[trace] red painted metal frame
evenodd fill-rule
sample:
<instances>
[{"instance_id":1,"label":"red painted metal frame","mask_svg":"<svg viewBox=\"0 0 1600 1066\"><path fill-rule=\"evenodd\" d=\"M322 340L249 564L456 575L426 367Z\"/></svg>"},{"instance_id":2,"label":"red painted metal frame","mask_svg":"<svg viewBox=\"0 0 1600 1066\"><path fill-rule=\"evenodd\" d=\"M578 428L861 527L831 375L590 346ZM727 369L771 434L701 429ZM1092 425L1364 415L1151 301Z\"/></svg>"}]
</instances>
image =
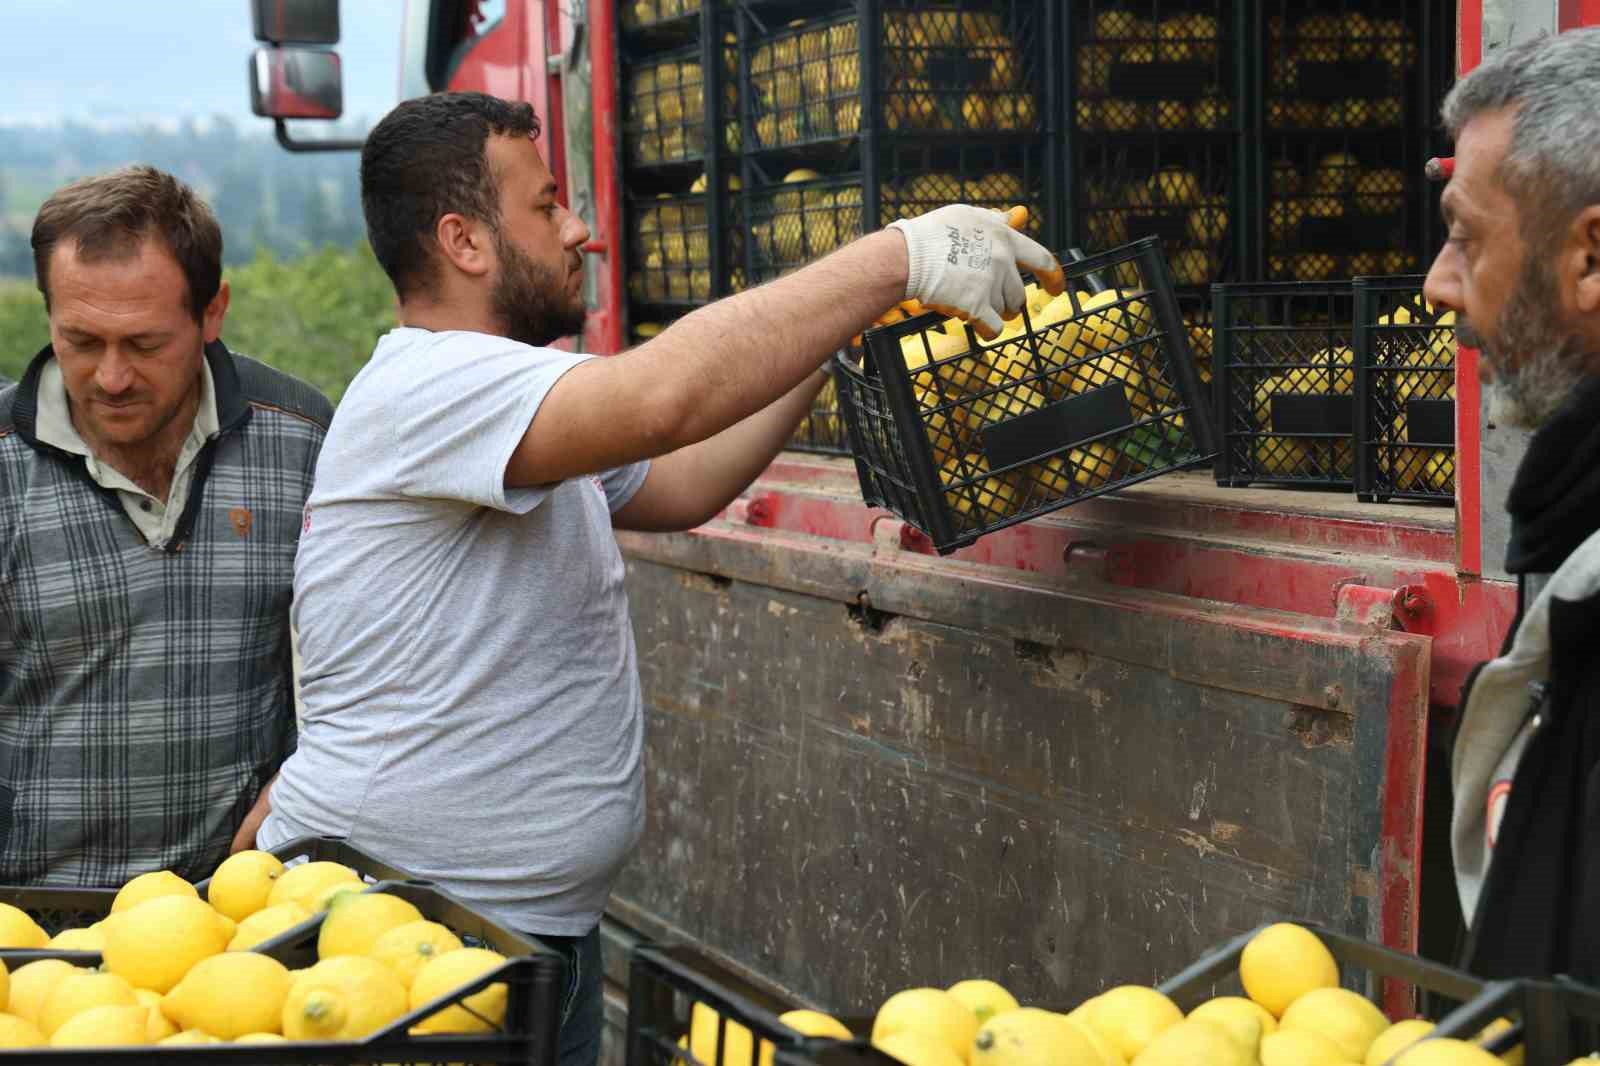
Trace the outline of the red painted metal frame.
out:
<instances>
[{"instance_id":1,"label":"red painted metal frame","mask_svg":"<svg viewBox=\"0 0 1600 1066\"><path fill-rule=\"evenodd\" d=\"M1481 454L1481 391L1478 376L1478 351L1463 347L1458 349L1456 368L1457 392L1457 516L1458 570L1466 575L1481 575L1483 571ZM1459 0L1458 9L1457 67L1462 75L1480 64L1482 52L1482 0Z\"/></svg>"},{"instance_id":2,"label":"red painted metal frame","mask_svg":"<svg viewBox=\"0 0 1600 1066\"><path fill-rule=\"evenodd\" d=\"M616 19L616 3L597 2L587 5L591 80L591 135L596 231L590 244L583 249L589 254L604 255L606 263L600 290L601 306L592 310L585 331L585 350L610 355L624 348L624 285L621 254L622 213L618 147L620 117L616 60L619 29Z\"/></svg>"}]
</instances>

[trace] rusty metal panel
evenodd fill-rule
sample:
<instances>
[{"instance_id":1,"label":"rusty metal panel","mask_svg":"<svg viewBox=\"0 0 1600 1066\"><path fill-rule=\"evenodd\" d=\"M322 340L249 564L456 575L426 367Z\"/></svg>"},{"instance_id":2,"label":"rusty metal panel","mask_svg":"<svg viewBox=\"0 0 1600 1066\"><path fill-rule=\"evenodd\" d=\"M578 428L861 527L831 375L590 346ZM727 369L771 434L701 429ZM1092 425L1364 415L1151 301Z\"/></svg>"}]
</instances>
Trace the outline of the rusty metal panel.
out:
<instances>
[{"instance_id":1,"label":"rusty metal panel","mask_svg":"<svg viewBox=\"0 0 1600 1066\"><path fill-rule=\"evenodd\" d=\"M1068 1005L1114 982L1159 980L1231 934L1273 917L1298 914L1377 938L1414 943L1414 860L1427 671L1425 638L1121 588L1023 575L822 541L711 531L688 537L623 537L648 712L648 825L642 847L616 887L616 910L638 926L667 928L802 1000L847 1013L868 1011L897 988L984 975L1004 981L1025 1001ZM1407 723L1391 745L1392 721Z\"/></svg>"}]
</instances>

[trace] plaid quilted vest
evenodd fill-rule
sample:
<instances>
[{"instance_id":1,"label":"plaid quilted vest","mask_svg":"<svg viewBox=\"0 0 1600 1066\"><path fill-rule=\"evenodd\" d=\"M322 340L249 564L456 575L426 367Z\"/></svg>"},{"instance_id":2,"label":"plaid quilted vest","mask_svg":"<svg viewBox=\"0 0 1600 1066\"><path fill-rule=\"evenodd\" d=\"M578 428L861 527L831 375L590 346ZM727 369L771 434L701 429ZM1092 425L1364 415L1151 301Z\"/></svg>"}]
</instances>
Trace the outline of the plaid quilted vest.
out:
<instances>
[{"instance_id":1,"label":"plaid quilted vest","mask_svg":"<svg viewBox=\"0 0 1600 1066\"><path fill-rule=\"evenodd\" d=\"M114 886L139 873L164 867L191 879L208 875L224 857L243 815L295 743L289 635L293 564L317 457L333 410L311 387L258 362L234 355L219 342L207 347L221 429L203 449L177 533L163 549L148 545L115 496L89 478L82 459L41 443L34 433L39 371L54 353L44 348L17 384L0 391L0 883Z\"/></svg>"}]
</instances>

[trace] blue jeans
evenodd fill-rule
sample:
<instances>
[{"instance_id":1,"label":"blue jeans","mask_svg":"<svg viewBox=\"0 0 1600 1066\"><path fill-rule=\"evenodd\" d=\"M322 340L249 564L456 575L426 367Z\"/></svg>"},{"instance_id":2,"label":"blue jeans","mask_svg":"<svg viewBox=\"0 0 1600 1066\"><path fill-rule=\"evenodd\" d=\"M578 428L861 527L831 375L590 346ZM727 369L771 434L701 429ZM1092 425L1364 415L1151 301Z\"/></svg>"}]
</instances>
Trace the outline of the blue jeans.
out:
<instances>
[{"instance_id":1,"label":"blue jeans","mask_svg":"<svg viewBox=\"0 0 1600 1066\"><path fill-rule=\"evenodd\" d=\"M603 974L600 933L597 926L586 935L570 937L532 934L562 957L567 964L567 986L562 1000L558 1066L596 1066L599 1058L604 1021Z\"/></svg>"}]
</instances>

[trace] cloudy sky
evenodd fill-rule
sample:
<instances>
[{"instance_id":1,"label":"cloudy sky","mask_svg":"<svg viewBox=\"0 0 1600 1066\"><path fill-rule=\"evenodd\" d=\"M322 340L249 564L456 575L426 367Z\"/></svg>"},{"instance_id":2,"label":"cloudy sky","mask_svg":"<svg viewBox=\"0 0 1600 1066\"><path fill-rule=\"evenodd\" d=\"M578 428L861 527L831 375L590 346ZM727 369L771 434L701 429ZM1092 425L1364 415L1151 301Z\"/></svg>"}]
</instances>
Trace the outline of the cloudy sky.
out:
<instances>
[{"instance_id":1,"label":"cloudy sky","mask_svg":"<svg viewBox=\"0 0 1600 1066\"><path fill-rule=\"evenodd\" d=\"M250 114L246 59L254 47L249 0L0 0L0 123L54 122L67 117L84 121L135 122L225 114L243 124L268 124ZM406 0L341 0L342 36L339 50L345 66L345 117L379 117L397 102L401 21Z\"/></svg>"}]
</instances>

